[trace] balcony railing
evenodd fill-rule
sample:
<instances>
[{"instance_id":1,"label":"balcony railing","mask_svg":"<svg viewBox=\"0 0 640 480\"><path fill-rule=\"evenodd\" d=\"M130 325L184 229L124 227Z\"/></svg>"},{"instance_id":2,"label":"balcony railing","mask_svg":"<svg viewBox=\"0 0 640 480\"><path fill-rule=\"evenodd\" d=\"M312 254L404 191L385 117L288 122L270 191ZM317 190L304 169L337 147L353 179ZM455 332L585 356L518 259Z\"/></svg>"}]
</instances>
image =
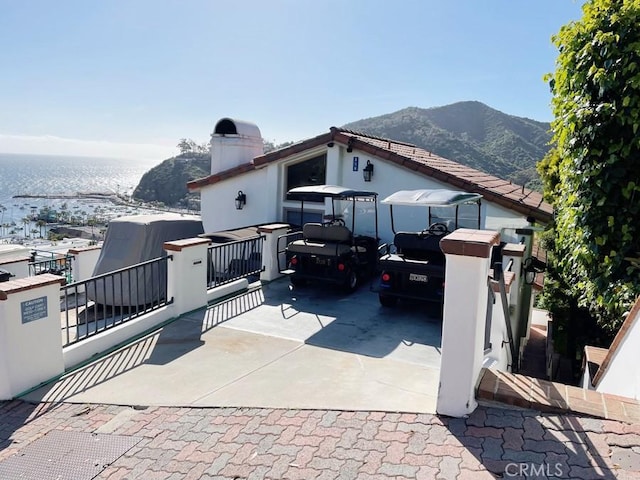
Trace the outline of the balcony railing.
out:
<instances>
[{"instance_id":1,"label":"balcony railing","mask_svg":"<svg viewBox=\"0 0 640 480\"><path fill-rule=\"evenodd\" d=\"M246 278L259 275L263 270L263 263L262 259L263 251L264 236L258 236L247 239L209 246L207 252L207 287L212 288L229 283L242 278Z\"/></svg>"},{"instance_id":2,"label":"balcony railing","mask_svg":"<svg viewBox=\"0 0 640 480\"><path fill-rule=\"evenodd\" d=\"M73 256L68 254L58 254L50 252L42 252L34 251L32 255L33 260L29 262L29 275L33 276L47 273L64 276L66 283L71 283L73 279L72 270L72 262Z\"/></svg>"},{"instance_id":3,"label":"balcony railing","mask_svg":"<svg viewBox=\"0 0 640 480\"><path fill-rule=\"evenodd\" d=\"M61 288L61 314L63 347L83 340L171 303L173 299L167 299L167 263L172 256L165 256L91 278L84 281L72 283Z\"/></svg>"}]
</instances>

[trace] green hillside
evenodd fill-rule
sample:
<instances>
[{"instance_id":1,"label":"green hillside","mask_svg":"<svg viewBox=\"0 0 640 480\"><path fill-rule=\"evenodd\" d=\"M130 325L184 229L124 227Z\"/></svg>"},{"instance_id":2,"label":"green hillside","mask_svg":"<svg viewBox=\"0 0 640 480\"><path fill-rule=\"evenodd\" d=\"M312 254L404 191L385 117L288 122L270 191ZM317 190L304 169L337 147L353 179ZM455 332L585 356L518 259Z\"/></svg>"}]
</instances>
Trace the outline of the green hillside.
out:
<instances>
[{"instance_id":1,"label":"green hillside","mask_svg":"<svg viewBox=\"0 0 640 480\"><path fill-rule=\"evenodd\" d=\"M392 113L344 124L344 128L391 139L411 143L449 159L497 176L534 188L539 186L539 181L535 167L536 163L542 159L548 150L551 137L549 130L550 124L506 114L475 101L469 101L427 109L411 107Z\"/></svg>"},{"instance_id":2,"label":"green hillside","mask_svg":"<svg viewBox=\"0 0 640 480\"><path fill-rule=\"evenodd\" d=\"M203 153L189 152L167 159L144 174L132 195L134 199L150 202L161 202L166 205L187 207L190 198L197 198L197 195L189 194L186 185L188 181L208 176L210 172L210 153Z\"/></svg>"}]
</instances>

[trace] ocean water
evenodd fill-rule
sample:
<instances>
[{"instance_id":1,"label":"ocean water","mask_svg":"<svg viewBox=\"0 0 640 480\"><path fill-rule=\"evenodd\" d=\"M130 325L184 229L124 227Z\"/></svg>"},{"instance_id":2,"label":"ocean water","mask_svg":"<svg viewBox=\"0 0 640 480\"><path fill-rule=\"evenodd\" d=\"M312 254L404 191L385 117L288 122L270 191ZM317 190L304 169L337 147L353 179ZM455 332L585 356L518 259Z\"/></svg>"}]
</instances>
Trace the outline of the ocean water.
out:
<instances>
[{"instance_id":1,"label":"ocean water","mask_svg":"<svg viewBox=\"0 0 640 480\"><path fill-rule=\"evenodd\" d=\"M0 237L30 235L34 225L25 226L23 222L24 218L46 206L58 210L64 207L82 218L96 214L109 217L140 213L145 213L144 209L116 206L107 201L88 199L55 199L17 198L13 196L23 194L36 195L59 194L74 194L78 192L113 192L130 195L144 173L162 161L143 160L137 161L109 158L49 156L45 155L0 154L0 203L5 209L0 208Z\"/></svg>"}]
</instances>

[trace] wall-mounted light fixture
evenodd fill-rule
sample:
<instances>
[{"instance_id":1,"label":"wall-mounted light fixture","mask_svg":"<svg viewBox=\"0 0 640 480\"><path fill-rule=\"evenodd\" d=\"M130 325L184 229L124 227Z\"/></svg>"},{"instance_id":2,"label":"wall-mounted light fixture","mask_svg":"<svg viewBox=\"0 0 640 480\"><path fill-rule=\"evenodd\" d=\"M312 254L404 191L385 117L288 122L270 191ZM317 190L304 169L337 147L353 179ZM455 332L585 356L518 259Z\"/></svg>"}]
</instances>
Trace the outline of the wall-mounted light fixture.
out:
<instances>
[{"instance_id":1,"label":"wall-mounted light fixture","mask_svg":"<svg viewBox=\"0 0 640 480\"><path fill-rule=\"evenodd\" d=\"M524 278L526 284L531 285L534 283L537 274L545 271L546 267L546 263L539 260L535 257L529 257L523 262L523 266Z\"/></svg>"},{"instance_id":2,"label":"wall-mounted light fixture","mask_svg":"<svg viewBox=\"0 0 640 480\"><path fill-rule=\"evenodd\" d=\"M334 142L332 141L331 141L327 143L327 147L332 148L334 146Z\"/></svg>"},{"instance_id":3,"label":"wall-mounted light fixture","mask_svg":"<svg viewBox=\"0 0 640 480\"><path fill-rule=\"evenodd\" d=\"M374 166L370 161L371 160L367 160L366 166L363 169L363 177L365 182L371 182L372 176L373 176Z\"/></svg>"},{"instance_id":4,"label":"wall-mounted light fixture","mask_svg":"<svg viewBox=\"0 0 640 480\"><path fill-rule=\"evenodd\" d=\"M239 191L238 192L237 196L235 199L235 206L237 210L242 210L243 208L246 204L246 196L241 190Z\"/></svg>"}]
</instances>

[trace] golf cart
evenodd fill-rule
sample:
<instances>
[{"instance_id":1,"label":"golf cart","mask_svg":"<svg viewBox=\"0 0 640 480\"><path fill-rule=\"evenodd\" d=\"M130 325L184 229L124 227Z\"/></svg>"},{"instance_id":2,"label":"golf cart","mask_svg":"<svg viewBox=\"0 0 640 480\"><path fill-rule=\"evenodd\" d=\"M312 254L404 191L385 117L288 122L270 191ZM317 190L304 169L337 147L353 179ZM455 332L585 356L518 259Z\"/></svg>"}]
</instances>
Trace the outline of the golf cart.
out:
<instances>
[{"instance_id":1,"label":"golf cart","mask_svg":"<svg viewBox=\"0 0 640 480\"><path fill-rule=\"evenodd\" d=\"M439 242L443 236L461 227L472 228L480 228L480 194L446 190L403 190L395 193L384 199L381 203L390 205L391 227L394 234L393 244L379 260L380 277L377 288L381 305L388 307L394 306L399 298L414 299L442 303L444 298L445 257L440 248ZM428 211L427 220L428 227L421 231L414 232L396 231L397 218L394 223L394 206L426 207Z\"/></svg>"},{"instance_id":2,"label":"golf cart","mask_svg":"<svg viewBox=\"0 0 640 480\"><path fill-rule=\"evenodd\" d=\"M280 272L290 276L290 281L293 286L301 286L309 280L323 281L341 285L349 292L355 291L362 277L373 275L376 270L378 254L377 193L368 191L360 191L332 185L315 185L293 188L287 194L287 200L297 200L301 202L301 215L302 233L301 238L288 242L284 251L287 268ZM331 199L331 215L325 217L326 221L315 223L303 223L305 202L314 202L324 204L326 199Z\"/></svg>"}]
</instances>

